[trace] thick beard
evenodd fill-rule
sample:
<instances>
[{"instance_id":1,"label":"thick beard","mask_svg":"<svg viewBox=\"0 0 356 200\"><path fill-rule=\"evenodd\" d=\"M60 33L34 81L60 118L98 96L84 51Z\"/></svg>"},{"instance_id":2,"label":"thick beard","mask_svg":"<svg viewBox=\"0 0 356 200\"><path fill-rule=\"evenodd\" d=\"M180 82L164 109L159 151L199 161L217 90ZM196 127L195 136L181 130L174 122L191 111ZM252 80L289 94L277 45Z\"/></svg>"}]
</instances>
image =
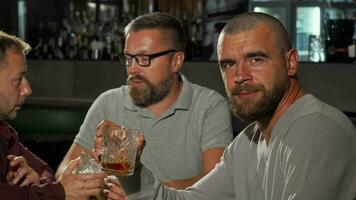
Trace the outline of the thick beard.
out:
<instances>
[{"instance_id":1,"label":"thick beard","mask_svg":"<svg viewBox=\"0 0 356 200\"><path fill-rule=\"evenodd\" d=\"M160 101L166 97L172 87L173 83L173 73L169 73L167 79L163 80L157 85L152 84L151 82L144 77L141 76L137 74L135 75L129 76L127 80L127 84L129 87L129 94L131 97L135 105L142 107L145 107L151 105ZM142 81L143 81L145 86L142 88L133 87L130 82L135 79L138 79Z\"/></svg>"},{"instance_id":2,"label":"thick beard","mask_svg":"<svg viewBox=\"0 0 356 200\"><path fill-rule=\"evenodd\" d=\"M263 119L271 117L275 112L281 100L287 89L287 85L281 81L274 86L271 90L267 90L263 85L249 85L238 87L235 86L232 90L230 94L230 107L234 115L244 120L249 122ZM262 97L253 101L238 100L233 96L238 94L240 90L254 91L258 91L262 92Z\"/></svg>"}]
</instances>

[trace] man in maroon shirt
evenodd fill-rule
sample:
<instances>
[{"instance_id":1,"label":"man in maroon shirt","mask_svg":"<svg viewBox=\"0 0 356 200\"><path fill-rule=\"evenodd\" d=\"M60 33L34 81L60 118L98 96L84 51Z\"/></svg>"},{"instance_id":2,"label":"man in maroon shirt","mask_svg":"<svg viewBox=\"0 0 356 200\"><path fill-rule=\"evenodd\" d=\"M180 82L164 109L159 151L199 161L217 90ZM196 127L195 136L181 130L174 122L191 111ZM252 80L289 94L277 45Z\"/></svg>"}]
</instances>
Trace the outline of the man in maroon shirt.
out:
<instances>
[{"instance_id":1,"label":"man in maroon shirt","mask_svg":"<svg viewBox=\"0 0 356 200\"><path fill-rule=\"evenodd\" d=\"M18 139L16 131L3 120L15 118L19 109L24 102L27 96L31 95L32 91L25 75L27 71L27 65L25 56L30 49L28 44L16 37L0 31L0 199L24 200L22 199L37 200L83 200L95 195L99 194L103 183L104 174L73 174L80 161L79 159L73 160L68 166L64 174L56 181L53 173L47 164L27 149Z\"/></svg>"}]
</instances>

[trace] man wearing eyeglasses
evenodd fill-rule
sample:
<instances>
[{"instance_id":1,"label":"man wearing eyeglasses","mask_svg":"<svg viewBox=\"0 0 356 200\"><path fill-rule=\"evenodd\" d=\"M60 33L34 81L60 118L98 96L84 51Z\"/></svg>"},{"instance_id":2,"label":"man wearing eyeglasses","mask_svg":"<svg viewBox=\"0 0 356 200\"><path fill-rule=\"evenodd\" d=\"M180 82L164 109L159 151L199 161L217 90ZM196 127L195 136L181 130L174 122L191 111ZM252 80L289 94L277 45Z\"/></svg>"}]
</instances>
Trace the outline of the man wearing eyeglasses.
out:
<instances>
[{"instance_id":1,"label":"man wearing eyeglasses","mask_svg":"<svg viewBox=\"0 0 356 200\"><path fill-rule=\"evenodd\" d=\"M61 174L61 169L69 160L78 156L81 151L89 151L94 148L94 141L97 125L103 120L109 120L119 125L134 128L140 128L145 140L145 146L140 158L142 167L136 170L133 177L120 177L122 185L130 195L130 199L144 199L151 191L146 189L153 183L154 178L158 179L165 185L179 189L189 187L216 166L225 148L233 140L228 103L221 95L216 92L189 82L180 72L184 59L185 39L181 22L174 17L163 13L154 13L137 17L125 27L125 45L124 54L120 55L121 65L126 66L128 76L126 85L119 88L107 91L100 95L91 107L80 130L59 169L56 174Z\"/></svg>"}]
</instances>

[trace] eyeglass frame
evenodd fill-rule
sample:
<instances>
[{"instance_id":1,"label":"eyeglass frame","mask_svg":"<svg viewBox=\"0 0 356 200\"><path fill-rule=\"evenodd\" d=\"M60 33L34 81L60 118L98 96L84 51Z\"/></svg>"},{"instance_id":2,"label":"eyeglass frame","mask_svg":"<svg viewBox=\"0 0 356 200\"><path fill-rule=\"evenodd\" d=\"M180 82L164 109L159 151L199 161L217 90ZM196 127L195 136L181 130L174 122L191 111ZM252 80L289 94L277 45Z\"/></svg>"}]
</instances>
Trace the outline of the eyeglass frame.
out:
<instances>
[{"instance_id":1,"label":"eyeglass frame","mask_svg":"<svg viewBox=\"0 0 356 200\"><path fill-rule=\"evenodd\" d=\"M166 55L172 52L179 52L179 51L174 49L170 49L168 50L167 50L159 52L152 54L138 54L134 55L126 53L120 54L118 55L120 63L126 66L126 67L130 67L132 66L132 62L133 58L134 58L137 64L142 67L149 67L151 64L151 60L152 60L159 57ZM138 57L140 56L147 56L148 60L148 64L142 64ZM127 56L129 56L131 61L129 65L125 63L129 63L126 61L128 61Z\"/></svg>"}]
</instances>

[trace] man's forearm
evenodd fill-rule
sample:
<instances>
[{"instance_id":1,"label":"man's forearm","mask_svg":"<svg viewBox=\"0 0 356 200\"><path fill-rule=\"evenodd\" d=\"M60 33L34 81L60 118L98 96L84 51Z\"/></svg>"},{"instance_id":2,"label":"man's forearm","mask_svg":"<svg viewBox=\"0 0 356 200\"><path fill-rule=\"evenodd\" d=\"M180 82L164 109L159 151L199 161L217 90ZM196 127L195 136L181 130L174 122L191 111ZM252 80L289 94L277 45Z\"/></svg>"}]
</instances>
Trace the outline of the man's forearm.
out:
<instances>
[{"instance_id":1,"label":"man's forearm","mask_svg":"<svg viewBox=\"0 0 356 200\"><path fill-rule=\"evenodd\" d=\"M59 165L55 174L55 178L58 179L62 173L63 173L66 168L66 166L67 166L69 162L68 159L64 158Z\"/></svg>"},{"instance_id":2,"label":"man's forearm","mask_svg":"<svg viewBox=\"0 0 356 200\"><path fill-rule=\"evenodd\" d=\"M162 181L162 183L163 185L177 189L184 189L191 186L203 177L205 175L198 175L200 176L196 176L186 179L174 180L170 180Z\"/></svg>"},{"instance_id":3,"label":"man's forearm","mask_svg":"<svg viewBox=\"0 0 356 200\"><path fill-rule=\"evenodd\" d=\"M78 144L75 143L74 142L68 151L66 155L60 164L56 172L55 176L58 180L58 176L59 178L62 173L63 173L70 161L75 159L79 157L81 152L83 151L89 154L92 152L86 149L82 146Z\"/></svg>"}]
</instances>

